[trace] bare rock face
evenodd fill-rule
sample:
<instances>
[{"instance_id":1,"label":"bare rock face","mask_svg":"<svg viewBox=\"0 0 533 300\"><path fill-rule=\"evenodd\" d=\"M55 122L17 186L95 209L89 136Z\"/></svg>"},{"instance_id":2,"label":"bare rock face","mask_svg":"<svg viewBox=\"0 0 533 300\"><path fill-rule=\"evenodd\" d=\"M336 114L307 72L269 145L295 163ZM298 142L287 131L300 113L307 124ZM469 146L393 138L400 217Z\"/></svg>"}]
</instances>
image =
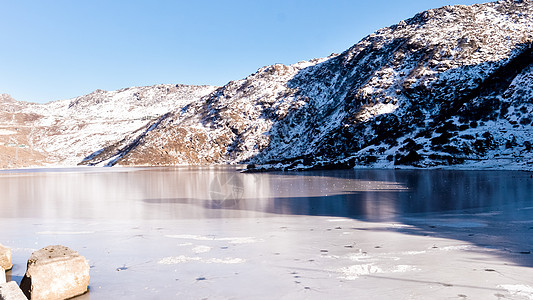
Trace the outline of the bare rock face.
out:
<instances>
[{"instance_id":1,"label":"bare rock face","mask_svg":"<svg viewBox=\"0 0 533 300\"><path fill-rule=\"evenodd\" d=\"M45 299L49 300L56 299L67 299L87 292L89 283L89 265L85 258L75 251L67 247L59 245L55 245L46 247L35 252L31 256L28 261L26 274L22 280L20 286L27 298L32 300Z\"/></svg>"},{"instance_id":2,"label":"bare rock face","mask_svg":"<svg viewBox=\"0 0 533 300\"><path fill-rule=\"evenodd\" d=\"M15 281L11 281L11 282L0 284L0 300L27 300L26 296L23 293Z\"/></svg>"},{"instance_id":3,"label":"bare rock face","mask_svg":"<svg viewBox=\"0 0 533 300\"><path fill-rule=\"evenodd\" d=\"M5 270L10 270L12 267L12 260L11 249L4 246L0 244L0 267L4 269Z\"/></svg>"},{"instance_id":4,"label":"bare rock face","mask_svg":"<svg viewBox=\"0 0 533 300\"><path fill-rule=\"evenodd\" d=\"M6 283L6 276L5 271L1 266L0 269L0 284L2 284Z\"/></svg>"}]
</instances>

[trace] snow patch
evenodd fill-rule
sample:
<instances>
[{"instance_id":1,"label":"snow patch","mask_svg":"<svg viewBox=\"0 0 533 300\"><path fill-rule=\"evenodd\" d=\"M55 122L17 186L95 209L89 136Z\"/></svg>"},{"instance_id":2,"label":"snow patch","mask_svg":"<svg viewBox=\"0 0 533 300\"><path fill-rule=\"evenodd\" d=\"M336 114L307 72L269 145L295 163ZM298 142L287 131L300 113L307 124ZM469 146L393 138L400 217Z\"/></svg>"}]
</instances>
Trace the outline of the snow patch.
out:
<instances>
[{"instance_id":1,"label":"snow patch","mask_svg":"<svg viewBox=\"0 0 533 300\"><path fill-rule=\"evenodd\" d=\"M533 287L526 285L499 285L498 287L502 288L506 290L514 296L518 296L527 298L528 299L533 300Z\"/></svg>"},{"instance_id":2,"label":"snow patch","mask_svg":"<svg viewBox=\"0 0 533 300\"><path fill-rule=\"evenodd\" d=\"M329 219L326 221L331 222L347 222L351 221L350 219L342 218L337 218L333 219Z\"/></svg>"},{"instance_id":3,"label":"snow patch","mask_svg":"<svg viewBox=\"0 0 533 300\"><path fill-rule=\"evenodd\" d=\"M96 232L92 231L41 231L36 233L36 234L43 235L78 235L89 234L93 234Z\"/></svg>"},{"instance_id":4,"label":"snow patch","mask_svg":"<svg viewBox=\"0 0 533 300\"><path fill-rule=\"evenodd\" d=\"M246 262L246 260L241 258L212 258L206 259L199 257L191 257L180 255L181 256L166 257L158 261L159 264L164 264L169 265L185 263L190 262L197 262L209 264L240 264Z\"/></svg>"},{"instance_id":5,"label":"snow patch","mask_svg":"<svg viewBox=\"0 0 533 300\"><path fill-rule=\"evenodd\" d=\"M383 269L374 265L375 264L362 264L360 265L353 265L348 267L344 267L338 270L340 272L344 275L340 277L347 280L353 280L357 279L361 276L380 273L384 273Z\"/></svg>"},{"instance_id":6,"label":"snow patch","mask_svg":"<svg viewBox=\"0 0 533 300\"><path fill-rule=\"evenodd\" d=\"M210 252L212 248L208 246L205 246L201 245L193 248L192 251L193 252L197 254L201 253L205 253Z\"/></svg>"},{"instance_id":7,"label":"snow patch","mask_svg":"<svg viewBox=\"0 0 533 300\"><path fill-rule=\"evenodd\" d=\"M400 254L407 255L418 255L427 253L427 251L405 251L407 252L403 252Z\"/></svg>"},{"instance_id":8,"label":"snow patch","mask_svg":"<svg viewBox=\"0 0 533 300\"><path fill-rule=\"evenodd\" d=\"M0 135L12 135L17 133L14 131L4 129L0 129Z\"/></svg>"},{"instance_id":9,"label":"snow patch","mask_svg":"<svg viewBox=\"0 0 533 300\"><path fill-rule=\"evenodd\" d=\"M438 249L442 251L451 251L464 250L468 250L472 249L472 246L470 245L458 245L456 246L450 246L439 248Z\"/></svg>"},{"instance_id":10,"label":"snow patch","mask_svg":"<svg viewBox=\"0 0 533 300\"><path fill-rule=\"evenodd\" d=\"M359 278L363 276L375 274L394 273L405 273L409 272L420 271L420 269L410 265L397 265L392 267L388 267L378 266L373 263L370 264L362 264L345 267L338 269L338 273L339 272L343 274L340 278L348 280L354 280Z\"/></svg>"},{"instance_id":11,"label":"snow patch","mask_svg":"<svg viewBox=\"0 0 533 300\"><path fill-rule=\"evenodd\" d=\"M232 244L245 244L254 243L262 241L262 240L254 238L255 237L231 237L219 238L212 236L189 235L167 235L165 236L169 238L180 239L185 239L203 241L226 241Z\"/></svg>"},{"instance_id":12,"label":"snow patch","mask_svg":"<svg viewBox=\"0 0 533 300\"><path fill-rule=\"evenodd\" d=\"M420 269L410 265L398 265L394 267L394 269L390 272L395 273L403 273L416 271L420 271Z\"/></svg>"}]
</instances>

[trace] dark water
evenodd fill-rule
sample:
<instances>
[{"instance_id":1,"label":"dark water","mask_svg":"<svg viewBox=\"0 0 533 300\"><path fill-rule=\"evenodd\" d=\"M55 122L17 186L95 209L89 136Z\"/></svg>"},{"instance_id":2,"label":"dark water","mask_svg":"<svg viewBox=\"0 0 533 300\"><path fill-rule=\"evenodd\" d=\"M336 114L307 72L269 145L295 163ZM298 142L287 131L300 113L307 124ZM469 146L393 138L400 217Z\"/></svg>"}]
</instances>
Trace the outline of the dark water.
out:
<instances>
[{"instance_id":1,"label":"dark water","mask_svg":"<svg viewBox=\"0 0 533 300\"><path fill-rule=\"evenodd\" d=\"M449 211L490 211L504 207L517 208L533 206L533 179L531 173L507 171L387 170L348 170L293 173L270 173L242 174L234 167L180 167L174 168L120 169L97 168L0 171L0 218L101 219L172 219L266 217L270 215L303 215L348 217L372 220L390 220L410 214Z\"/></svg>"}]
</instances>

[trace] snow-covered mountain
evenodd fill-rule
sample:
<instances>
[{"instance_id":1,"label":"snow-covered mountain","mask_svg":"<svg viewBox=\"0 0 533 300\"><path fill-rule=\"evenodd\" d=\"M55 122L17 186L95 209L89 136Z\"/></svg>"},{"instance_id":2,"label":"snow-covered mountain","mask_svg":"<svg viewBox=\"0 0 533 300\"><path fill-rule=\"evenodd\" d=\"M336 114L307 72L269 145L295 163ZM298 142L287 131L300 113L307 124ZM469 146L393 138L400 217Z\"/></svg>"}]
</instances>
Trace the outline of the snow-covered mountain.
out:
<instances>
[{"instance_id":1,"label":"snow-covered mountain","mask_svg":"<svg viewBox=\"0 0 533 300\"><path fill-rule=\"evenodd\" d=\"M72 99L56 101L45 104L28 103L15 101L8 95L4 95L0 100L0 128L4 128L8 134L4 136L4 144L0 135L0 145L4 146L4 151L9 150L6 146L20 148L20 156L16 159L11 155L11 161L7 162L5 157L3 163L4 167L46 164L61 165L75 165L79 163L87 156L94 152L150 123L169 111L189 104L212 92L217 87L207 86L169 85L142 87L135 87L112 91L97 90L93 93ZM41 153L47 160L36 162L32 160L26 161L22 153L30 151Z\"/></svg>"},{"instance_id":2,"label":"snow-covered mountain","mask_svg":"<svg viewBox=\"0 0 533 300\"><path fill-rule=\"evenodd\" d=\"M343 53L286 66L280 64L261 68L254 74L221 87L172 85L130 88L112 92L98 91L85 96L41 105L13 101L9 96L0 96L0 154L17 145L17 152L9 151L8 160L34 150L43 156L31 158L36 163L99 165L161 165L247 163L258 169L269 168L296 169L368 166L373 167L483 167L533 170L533 0L507 0L469 6L448 6L423 12L409 19L371 34Z\"/></svg>"},{"instance_id":3,"label":"snow-covered mountain","mask_svg":"<svg viewBox=\"0 0 533 300\"><path fill-rule=\"evenodd\" d=\"M428 167L445 165L529 169L533 168L533 59L532 54L533 32L533 2L513 0L466 6L448 6L423 12L396 25L382 29L370 35L341 54L288 66L276 65L265 67L244 79L231 82L198 101L176 109L86 159L83 164L156 165L232 163L251 163L257 167L293 169L366 166L385 167L405 166Z\"/></svg>"},{"instance_id":4,"label":"snow-covered mountain","mask_svg":"<svg viewBox=\"0 0 533 300\"><path fill-rule=\"evenodd\" d=\"M266 134L278 120L283 118L294 105L291 99L284 99L296 91L286 87L287 83L297 72L328 59L309 61L290 66L278 65L263 68L243 80L231 82L198 101L170 112L137 132L110 146L105 151L96 153L83 163L110 165L117 163L121 165L161 165L194 164L239 163L251 158L269 145L270 137ZM266 116L266 112L276 114L276 119Z\"/></svg>"}]
</instances>

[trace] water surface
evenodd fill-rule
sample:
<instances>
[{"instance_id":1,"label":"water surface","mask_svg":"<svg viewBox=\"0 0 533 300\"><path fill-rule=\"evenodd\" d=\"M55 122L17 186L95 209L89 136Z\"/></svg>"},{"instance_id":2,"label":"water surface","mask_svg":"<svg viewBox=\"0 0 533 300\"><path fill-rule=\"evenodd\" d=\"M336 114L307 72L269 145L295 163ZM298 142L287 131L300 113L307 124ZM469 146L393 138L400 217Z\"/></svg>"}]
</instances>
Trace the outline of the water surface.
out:
<instances>
[{"instance_id":1,"label":"water surface","mask_svg":"<svg viewBox=\"0 0 533 300\"><path fill-rule=\"evenodd\" d=\"M340 170L304 172L240 173L238 167L179 167L175 168L126 168L122 169L94 168L20 170L0 171L0 218L116 219L120 220L261 217L272 215L301 215L346 217L370 220L393 220L408 214L472 209L489 211L502 206L522 207L533 204L533 180L530 173L501 171L389 170Z\"/></svg>"}]
</instances>

